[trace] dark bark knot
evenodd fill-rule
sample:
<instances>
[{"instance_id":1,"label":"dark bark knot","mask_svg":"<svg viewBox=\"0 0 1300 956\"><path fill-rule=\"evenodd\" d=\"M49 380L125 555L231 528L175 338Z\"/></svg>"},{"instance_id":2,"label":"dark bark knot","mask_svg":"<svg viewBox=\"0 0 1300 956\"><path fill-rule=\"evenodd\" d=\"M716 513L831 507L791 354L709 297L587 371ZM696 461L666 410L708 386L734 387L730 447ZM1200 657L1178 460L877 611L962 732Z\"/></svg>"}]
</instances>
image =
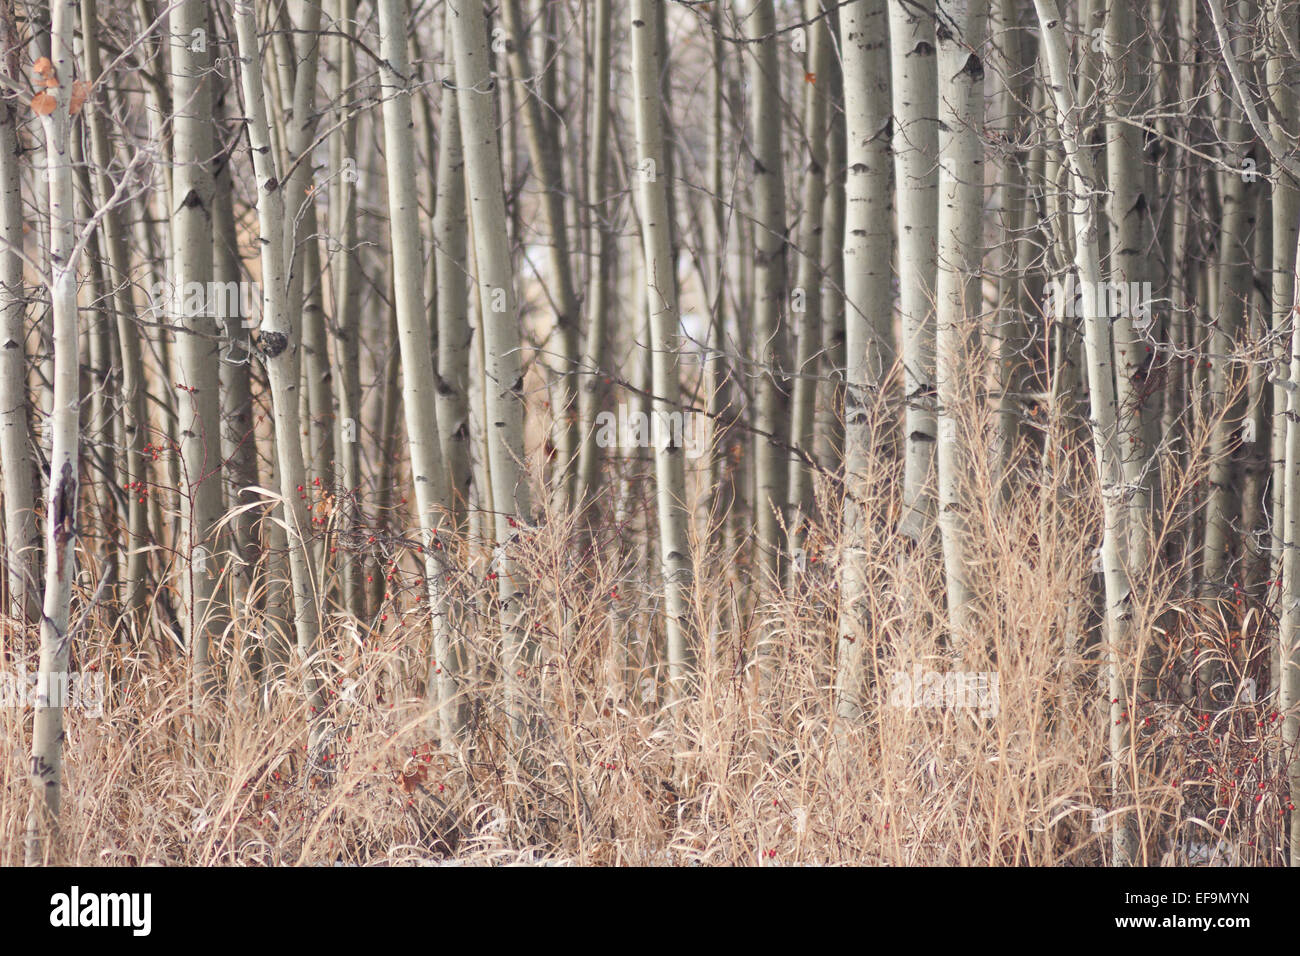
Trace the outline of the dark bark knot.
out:
<instances>
[{"instance_id":1,"label":"dark bark knot","mask_svg":"<svg viewBox=\"0 0 1300 956\"><path fill-rule=\"evenodd\" d=\"M77 483L74 471L70 462L65 462L61 470L53 503L54 537L58 550L62 550L75 534ZM56 556L55 560L59 578L63 578L65 563Z\"/></svg>"},{"instance_id":2,"label":"dark bark knot","mask_svg":"<svg viewBox=\"0 0 1300 956\"><path fill-rule=\"evenodd\" d=\"M288 345L288 337L285 333L270 331L263 331L258 335L257 346L266 358L271 359L275 358L284 352Z\"/></svg>"}]
</instances>

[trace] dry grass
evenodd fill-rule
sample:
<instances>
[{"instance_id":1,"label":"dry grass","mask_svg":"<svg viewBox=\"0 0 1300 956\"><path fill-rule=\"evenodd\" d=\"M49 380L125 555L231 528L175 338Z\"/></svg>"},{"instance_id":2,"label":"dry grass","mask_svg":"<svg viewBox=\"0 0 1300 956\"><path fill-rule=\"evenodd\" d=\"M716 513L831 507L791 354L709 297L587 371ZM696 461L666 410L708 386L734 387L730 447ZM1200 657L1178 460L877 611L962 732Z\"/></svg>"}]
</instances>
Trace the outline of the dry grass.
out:
<instances>
[{"instance_id":1,"label":"dry grass","mask_svg":"<svg viewBox=\"0 0 1300 956\"><path fill-rule=\"evenodd\" d=\"M870 596L858 631L870 674L861 721L835 720L831 688L838 630L836 493L821 482L822 520L809 534L807 570L789 590L759 587L741 553L700 553L694 594L700 677L691 699L666 707L656 641L657 592L645 543L646 487L632 474L624 524L607 519L589 543L572 517L552 515L518 545L526 623L543 650L540 671L531 685L536 737L523 749L508 741L497 663L501 656L483 547L462 538L453 586L468 733L458 745L440 747L431 735L424 686L429 640L415 562L388 538L360 549L397 555L382 622L327 615L325 667L335 688L325 763L309 760L297 672L258 688L245 654L269 625L253 612L237 616L216 653L225 679L219 701L193 712L185 659L157 618L118 643L111 605L89 608L72 667L105 673L110 694L102 718L68 711L62 837L52 859L68 863L221 865L560 862L587 864L857 864L1096 865L1107 863L1113 814L1134 809L1147 863L1279 862L1286 795L1276 716L1269 706L1268 606L1245 595L1214 605L1192 598L1177 543L1195 527L1194 493L1204 462L1167 463L1158 535L1164 569L1136 583L1129 673L1142 658L1148 683L1134 686L1130 717L1137 743L1122 773L1130 800L1111 803L1098 577L1090 570L1100 511L1086 443L1062 452L1045 468L1028 442L1017 465L1014 494L1000 501L981 462L970 475L969 543L983 640L959 662L945 635L939 555L891 533L899 510L897 464L889 449L854 493L864 502ZM914 670L996 672L998 711L890 706L894 674ZM0 768L0 864L21 863L30 711L0 708L8 750ZM1232 680L1255 678L1259 697L1203 714L1196 704L1208 654ZM9 626L4 646L9 670L35 669L35 638ZM761 677L750 653L762 632L777 638L773 667ZM86 583L96 579L97 559L90 546L80 557ZM95 589L85 584L73 619Z\"/></svg>"}]
</instances>

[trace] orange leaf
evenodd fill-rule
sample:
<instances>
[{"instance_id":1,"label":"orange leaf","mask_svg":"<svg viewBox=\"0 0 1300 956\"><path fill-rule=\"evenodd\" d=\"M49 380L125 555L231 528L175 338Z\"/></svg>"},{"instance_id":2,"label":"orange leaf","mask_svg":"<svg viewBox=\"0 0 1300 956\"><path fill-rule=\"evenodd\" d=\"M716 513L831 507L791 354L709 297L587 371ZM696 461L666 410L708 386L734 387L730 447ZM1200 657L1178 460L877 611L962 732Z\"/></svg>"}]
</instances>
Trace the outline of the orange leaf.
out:
<instances>
[{"instance_id":1,"label":"orange leaf","mask_svg":"<svg viewBox=\"0 0 1300 956\"><path fill-rule=\"evenodd\" d=\"M428 772L428 767L417 766L410 772L402 771L398 781L401 785L404 791L409 794L415 791L420 783L425 780Z\"/></svg>"},{"instance_id":2,"label":"orange leaf","mask_svg":"<svg viewBox=\"0 0 1300 956\"><path fill-rule=\"evenodd\" d=\"M55 72L53 65L49 58L42 56L34 63L32 68L34 73L46 78L53 76Z\"/></svg>"},{"instance_id":3,"label":"orange leaf","mask_svg":"<svg viewBox=\"0 0 1300 956\"><path fill-rule=\"evenodd\" d=\"M38 115L43 116L47 116L53 113L57 106L57 102L55 97L45 92L40 92L31 100L31 108Z\"/></svg>"},{"instance_id":4,"label":"orange leaf","mask_svg":"<svg viewBox=\"0 0 1300 956\"><path fill-rule=\"evenodd\" d=\"M88 97L90 90L90 84L83 80L78 80L73 82L69 105L69 111L71 115L77 115L84 105Z\"/></svg>"},{"instance_id":5,"label":"orange leaf","mask_svg":"<svg viewBox=\"0 0 1300 956\"><path fill-rule=\"evenodd\" d=\"M816 74L812 72L806 72L804 76L805 83L814 84L816 81Z\"/></svg>"}]
</instances>

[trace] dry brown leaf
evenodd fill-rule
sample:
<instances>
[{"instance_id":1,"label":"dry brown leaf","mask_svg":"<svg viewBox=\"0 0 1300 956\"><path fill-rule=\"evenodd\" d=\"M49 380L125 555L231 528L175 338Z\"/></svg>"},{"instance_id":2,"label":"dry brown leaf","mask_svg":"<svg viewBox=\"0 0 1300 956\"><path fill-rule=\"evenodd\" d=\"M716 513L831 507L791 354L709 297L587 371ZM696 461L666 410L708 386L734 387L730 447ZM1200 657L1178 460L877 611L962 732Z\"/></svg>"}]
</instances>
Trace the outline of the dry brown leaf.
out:
<instances>
[{"instance_id":1,"label":"dry brown leaf","mask_svg":"<svg viewBox=\"0 0 1300 956\"><path fill-rule=\"evenodd\" d=\"M71 115L77 115L83 107L89 95L90 89L90 84L83 80L78 80L73 83L70 97L69 106L69 111Z\"/></svg>"},{"instance_id":2,"label":"dry brown leaf","mask_svg":"<svg viewBox=\"0 0 1300 956\"><path fill-rule=\"evenodd\" d=\"M40 92L31 100L31 108L38 115L43 116L47 116L53 113L57 106L57 101L54 96L46 92Z\"/></svg>"}]
</instances>

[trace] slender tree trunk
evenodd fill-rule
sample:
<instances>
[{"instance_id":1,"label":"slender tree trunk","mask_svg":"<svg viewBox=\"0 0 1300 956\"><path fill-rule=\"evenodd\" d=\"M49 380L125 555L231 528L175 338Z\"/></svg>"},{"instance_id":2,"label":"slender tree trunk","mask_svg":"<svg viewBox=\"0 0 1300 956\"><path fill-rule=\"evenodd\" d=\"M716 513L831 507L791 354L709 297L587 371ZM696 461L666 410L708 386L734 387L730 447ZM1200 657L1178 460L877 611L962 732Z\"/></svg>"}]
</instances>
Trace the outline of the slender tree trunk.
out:
<instances>
[{"instance_id":1,"label":"slender tree trunk","mask_svg":"<svg viewBox=\"0 0 1300 956\"><path fill-rule=\"evenodd\" d=\"M867 614L870 580L865 501L869 495L868 478L882 437L872 430L885 420L880 406L890 352L890 309L881 305L891 301L890 153L889 148L890 98L885 0L856 0L841 8L841 22L847 161L844 265L846 381L844 417L845 502L841 530L840 581L840 619L835 689L838 716L853 719L861 713L862 656L871 633Z\"/></svg>"},{"instance_id":2,"label":"slender tree trunk","mask_svg":"<svg viewBox=\"0 0 1300 956\"><path fill-rule=\"evenodd\" d=\"M1279 624L1278 709L1283 714L1282 741L1289 760L1287 774L1290 803L1294 806L1300 795L1300 763L1293 758L1300 741L1300 716L1296 713L1300 700L1300 324L1291 321L1291 354L1289 372L1283 386L1286 393L1286 428L1284 514L1280 544L1282 576L1281 613ZM1300 812L1290 811L1289 862L1292 867L1300 866ZM1300 303L1300 279L1296 279L1289 300ZM1296 249L1294 271L1300 276L1300 248Z\"/></svg>"},{"instance_id":3,"label":"slender tree trunk","mask_svg":"<svg viewBox=\"0 0 1300 956\"><path fill-rule=\"evenodd\" d=\"M51 67L44 79L48 85L43 94L55 98L54 109L41 117L50 211L49 282L52 306L54 363L53 402L48 426L51 437L50 467L45 526L45 592L41 618L38 690L34 710L30 772L32 795L26 835L26 861L29 866L49 858L56 852L62 783L63 716L68 679L68 660L74 635L69 631L71 594L76 572L74 557L77 533L79 444L78 413L80 401L77 282L78 256L69 104L76 72L73 42L78 6L76 0L59 0L51 5Z\"/></svg>"},{"instance_id":4,"label":"slender tree trunk","mask_svg":"<svg viewBox=\"0 0 1300 956\"><path fill-rule=\"evenodd\" d=\"M782 580L784 533L787 506L788 452L782 445L789 434L790 408L785 198L782 150L782 112L775 16L772 0L738 0L735 13L749 42L745 48L751 96L749 111L753 170L754 270L753 340L756 360L756 405L753 423L760 434L756 436L754 460L756 490L755 517L760 581L779 586ZM756 655L762 660L768 656L766 633Z\"/></svg>"},{"instance_id":5,"label":"slender tree trunk","mask_svg":"<svg viewBox=\"0 0 1300 956\"><path fill-rule=\"evenodd\" d=\"M971 458L960 412L974 405L970 360L977 350L978 317L983 303L979 280L981 257L981 222L984 174L983 148L979 128L983 112L984 67L979 54L985 39L988 0L961 0L946 6L944 28L938 31L938 72L947 83L939 98L939 193L936 307L938 434L938 520L943 546L950 638L960 654L968 653L973 638L973 570L967 552L967 514L971 509L968 482Z\"/></svg>"},{"instance_id":6,"label":"slender tree trunk","mask_svg":"<svg viewBox=\"0 0 1300 956\"><path fill-rule=\"evenodd\" d=\"M40 536L35 514L33 443L27 393L26 298L23 280L23 263L19 253L23 246L23 219L16 105L0 102L0 460L0 473L3 477L5 553L9 606L0 608L0 614L12 613L16 620L32 626L40 620ZM15 24L6 17L0 20L0 46L7 50L16 45ZM16 55L0 65L0 73L16 83Z\"/></svg>"},{"instance_id":7,"label":"slender tree trunk","mask_svg":"<svg viewBox=\"0 0 1300 956\"><path fill-rule=\"evenodd\" d=\"M309 713L312 759L321 757L322 744L327 740L323 687L318 658L319 622L318 586L309 563L307 536L310 528L298 411L297 336L288 314L288 278L284 259L286 248L285 202L270 136L253 6L234 7L245 115L258 192L263 305L262 321L255 342L266 366L272 396L278 481L282 500L293 597L297 655L304 672L304 692Z\"/></svg>"},{"instance_id":8,"label":"slender tree trunk","mask_svg":"<svg viewBox=\"0 0 1300 956\"><path fill-rule=\"evenodd\" d=\"M1107 155L1111 289L1124 290L1116 299L1125 306L1112 315L1118 427L1127 521L1124 549L1130 581L1142 581L1149 571L1151 556L1153 473L1147 435L1156 389L1152 387L1154 362L1154 305L1147 290L1151 281L1155 237L1150 217L1151 202L1147 194L1143 131L1131 121L1145 110L1141 89L1148 81L1149 49L1141 42L1130 3L1110 3L1104 27L1104 69L1108 89Z\"/></svg>"},{"instance_id":9,"label":"slender tree trunk","mask_svg":"<svg viewBox=\"0 0 1300 956\"><path fill-rule=\"evenodd\" d=\"M588 520L594 524L599 487L601 454L596 438L596 418L610 393L605 384L608 358L610 293L614 262L611 222L613 206L606 195L610 128L611 0L595 0L592 94L591 100L587 195L591 222L588 232L589 272L585 310L587 317L583 362L584 379L579 390L580 444L575 507L594 509Z\"/></svg>"},{"instance_id":10,"label":"slender tree trunk","mask_svg":"<svg viewBox=\"0 0 1300 956\"><path fill-rule=\"evenodd\" d=\"M457 103L465 155L468 204L471 214L483 332L486 423L496 542L502 553L492 572L497 575L503 642L503 666L507 687L507 711L516 740L525 736L528 687L536 684L536 648L521 624L520 597L524 591L510 546L520 517L528 518L532 509L523 449L523 412L518 305L514 285L496 121L493 108L497 82L491 76L484 15L478 6L449 10L454 38Z\"/></svg>"},{"instance_id":11,"label":"slender tree trunk","mask_svg":"<svg viewBox=\"0 0 1300 956\"><path fill-rule=\"evenodd\" d=\"M1241 490L1238 482L1241 450L1240 435L1245 405L1238 394L1244 379L1236 353L1251 291L1252 237L1258 188L1252 188L1239 171L1251 146L1239 106L1227 101L1223 143L1224 159L1233 170L1224 177L1221 199L1222 214L1217 266L1218 290L1209 337L1209 401L1214 420L1209 448L1210 461L1202 573L1211 597L1221 596L1233 581L1229 581L1235 535L1234 528L1241 509ZM1240 57L1247 41L1244 36L1234 42ZM1210 682L1215 680L1220 668L1209 667Z\"/></svg>"},{"instance_id":12,"label":"slender tree trunk","mask_svg":"<svg viewBox=\"0 0 1300 956\"><path fill-rule=\"evenodd\" d=\"M830 56L827 68L828 95L832 98L829 110L826 185L823 214L821 259L822 267L821 313L823 358L822 367L827 373L822 377L817 435L817 460L829 473L838 474L843 461L844 439L845 324L845 274L844 270L846 149L844 95L839 53L841 49L838 7L831 7L829 16L836 55Z\"/></svg>"},{"instance_id":13,"label":"slender tree trunk","mask_svg":"<svg viewBox=\"0 0 1300 956\"><path fill-rule=\"evenodd\" d=\"M1128 585L1120 536L1123 528L1123 502L1118 493L1123 480L1113 362L1113 345L1107 297L1087 294L1086 289L1097 290L1102 277L1098 244L1098 207L1094 197L1099 186L1090 151L1080 148L1080 111L1075 101L1066 36L1055 0L1034 0L1042 32L1042 48L1062 136L1062 146L1080 198L1074 202L1075 265L1084 294L1083 305L1093 440L1105 519L1101 557L1105 584L1108 680L1111 702L1108 715L1112 791L1113 861L1117 866L1133 863L1138 847L1122 804L1127 802L1130 749L1128 714L1135 712L1125 667L1128 661Z\"/></svg>"},{"instance_id":14,"label":"slender tree trunk","mask_svg":"<svg viewBox=\"0 0 1300 956\"><path fill-rule=\"evenodd\" d=\"M821 271L821 240L827 156L827 67L832 55L829 25L823 19L810 26L804 88L804 132L808 155L801 193L801 217L798 228L796 285L792 292L792 307L795 313L797 350L791 408L790 442L810 458L815 452L815 402L822 360ZM813 472L798 452L790 456L788 482L790 554L801 552L813 509ZM817 16L819 0L806 0L804 15L808 17ZM804 563L793 561L789 566L793 576Z\"/></svg>"},{"instance_id":15,"label":"slender tree trunk","mask_svg":"<svg viewBox=\"0 0 1300 956\"><path fill-rule=\"evenodd\" d=\"M91 155L93 160L92 189L95 204L102 210L101 233L107 256L108 280L112 288L110 301L116 324L121 377L120 391L123 419L123 438L119 463L127 498L126 559L123 580L122 605L127 622L141 622L146 602L147 550L149 535L146 489L147 471L143 458L148 421L140 339L131 292L130 258L122 209L112 203L114 185L108 176L112 155L106 93L102 103L88 104ZM98 36L97 3L93 0L83 0L81 5L83 53L87 76L93 81L101 76Z\"/></svg>"},{"instance_id":16,"label":"slender tree trunk","mask_svg":"<svg viewBox=\"0 0 1300 956\"><path fill-rule=\"evenodd\" d=\"M522 14L522 0L503 0L504 23L514 41L507 46L511 72L527 88L522 98L522 117L532 169L542 192L539 208L550 234L548 247L549 259L550 301L555 313L553 328L545 346L546 360L552 369L551 410L554 420L552 435L555 452L553 480L557 503L572 501L576 448L576 394L578 347L579 300L572 267L566 223L563 172L564 149L557 126L544 111L558 109L553 97L546 95L547 78L556 74L554 64L543 60L541 76L534 74Z\"/></svg>"},{"instance_id":17,"label":"slender tree trunk","mask_svg":"<svg viewBox=\"0 0 1300 956\"><path fill-rule=\"evenodd\" d=\"M449 504L455 527L463 531L468 510L471 475L468 392L469 386L469 352L472 334L469 321L468 224L465 202L464 162L454 83L444 83L442 91L441 134L437 167L437 197L434 220L435 258L437 292L437 387L441 453L449 484ZM452 41L448 27L448 48Z\"/></svg>"},{"instance_id":18,"label":"slender tree trunk","mask_svg":"<svg viewBox=\"0 0 1300 956\"><path fill-rule=\"evenodd\" d=\"M1300 186L1288 175L1279 173L1272 185L1271 329L1278 342L1274 358L1274 377L1283 378L1289 360L1288 344L1294 316L1297 243L1300 239ZM1275 52L1267 62L1267 87L1271 94L1270 125L1274 138L1280 141L1300 124L1300 90L1280 52L1287 49L1286 42L1300 43L1295 22L1297 7L1295 0L1276 0L1270 19ZM1272 534L1269 582L1281 588L1286 516L1285 490L1289 400L1284 381L1278 381L1272 389L1270 513ZM1280 655L1272 686L1277 687L1284 678Z\"/></svg>"},{"instance_id":19,"label":"slender tree trunk","mask_svg":"<svg viewBox=\"0 0 1300 956\"><path fill-rule=\"evenodd\" d=\"M680 414L679 316L668 226L669 210L664 176L665 144L661 122L658 43L655 34L660 0L632 0L631 9L633 75L637 156L647 306L649 314L653 404L653 422L663 436L656 436L655 461L656 501L662 574L665 592L665 623L670 701L684 697L691 676L690 599L693 570L689 547L683 448L673 442L673 430L668 426L672 413Z\"/></svg>"},{"instance_id":20,"label":"slender tree trunk","mask_svg":"<svg viewBox=\"0 0 1300 956\"><path fill-rule=\"evenodd\" d=\"M450 647L451 634L447 619L447 548L440 536L446 513L446 477L441 456L435 380L423 288L423 258L416 179L416 150L410 96L410 66L407 51L408 20L403 0L379 0L381 80L386 89L382 102L396 310L403 371L403 403L423 552L433 641L428 680L429 697L439 713L438 727L443 746L450 746L458 733L457 684Z\"/></svg>"},{"instance_id":21,"label":"slender tree trunk","mask_svg":"<svg viewBox=\"0 0 1300 956\"><path fill-rule=\"evenodd\" d=\"M354 42L351 35L355 0L336 0L338 13L334 29L342 34L335 38L335 100L343 114L329 136L331 170L336 174L330 188L330 236L338 243L330 259L334 323L332 377L336 391L335 483L342 509L337 523L345 544L352 544L359 530L362 477L359 451L362 434L360 366L361 320L361 259L357 244L357 196L361 175L357 144L357 118L348 114L356 71ZM341 561L343 602L347 612L359 618L365 615L364 564L357 554L345 547Z\"/></svg>"},{"instance_id":22,"label":"slender tree trunk","mask_svg":"<svg viewBox=\"0 0 1300 956\"><path fill-rule=\"evenodd\" d=\"M173 194L178 200L172 212L174 260L171 314L178 333L178 433L184 474L181 554L184 560L187 640L191 655L195 709L215 688L209 657L211 643L220 633L222 625L217 589L218 565L217 525L223 514L221 471L222 462L219 393L219 339L210 296L213 279L213 179L210 167L214 150L207 7L201 0L184 0L171 14L171 72L173 87Z\"/></svg>"},{"instance_id":23,"label":"slender tree trunk","mask_svg":"<svg viewBox=\"0 0 1300 956\"><path fill-rule=\"evenodd\" d=\"M935 388L935 301L937 270L939 100L934 0L911 3L904 0L889 0L890 39L893 109L892 143L898 223L898 274L901 321L905 411L903 510L899 530L920 541L931 534L936 513L933 483L936 445Z\"/></svg>"}]
</instances>

